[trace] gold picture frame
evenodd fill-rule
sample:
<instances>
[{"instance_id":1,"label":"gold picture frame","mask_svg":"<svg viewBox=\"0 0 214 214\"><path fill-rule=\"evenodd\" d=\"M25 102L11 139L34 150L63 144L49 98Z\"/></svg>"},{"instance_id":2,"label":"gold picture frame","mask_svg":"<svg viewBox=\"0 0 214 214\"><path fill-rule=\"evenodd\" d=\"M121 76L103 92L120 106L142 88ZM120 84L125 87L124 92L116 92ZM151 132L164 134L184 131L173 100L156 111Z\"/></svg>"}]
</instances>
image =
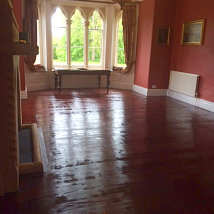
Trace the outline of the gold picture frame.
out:
<instances>
[{"instance_id":1,"label":"gold picture frame","mask_svg":"<svg viewBox=\"0 0 214 214\"><path fill-rule=\"evenodd\" d=\"M160 28L158 29L157 44L162 45L168 45L170 40L170 28Z\"/></svg>"},{"instance_id":2,"label":"gold picture frame","mask_svg":"<svg viewBox=\"0 0 214 214\"><path fill-rule=\"evenodd\" d=\"M202 20L197 20L189 22L183 24L182 32L182 36L181 43L183 45L202 45L203 43L204 35L205 23L205 19L200 19Z\"/></svg>"}]
</instances>

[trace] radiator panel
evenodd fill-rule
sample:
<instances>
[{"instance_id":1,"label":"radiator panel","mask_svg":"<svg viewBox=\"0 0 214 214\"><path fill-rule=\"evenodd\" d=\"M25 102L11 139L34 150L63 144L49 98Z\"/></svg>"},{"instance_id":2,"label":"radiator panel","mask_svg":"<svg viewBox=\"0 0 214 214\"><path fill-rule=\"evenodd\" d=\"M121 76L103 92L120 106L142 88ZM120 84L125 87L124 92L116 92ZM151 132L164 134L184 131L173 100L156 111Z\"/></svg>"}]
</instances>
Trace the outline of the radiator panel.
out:
<instances>
[{"instance_id":1,"label":"radiator panel","mask_svg":"<svg viewBox=\"0 0 214 214\"><path fill-rule=\"evenodd\" d=\"M175 91L185 94L190 96L197 97L197 91L199 80L199 75L186 73L183 72L171 71L170 74L169 89Z\"/></svg>"}]
</instances>

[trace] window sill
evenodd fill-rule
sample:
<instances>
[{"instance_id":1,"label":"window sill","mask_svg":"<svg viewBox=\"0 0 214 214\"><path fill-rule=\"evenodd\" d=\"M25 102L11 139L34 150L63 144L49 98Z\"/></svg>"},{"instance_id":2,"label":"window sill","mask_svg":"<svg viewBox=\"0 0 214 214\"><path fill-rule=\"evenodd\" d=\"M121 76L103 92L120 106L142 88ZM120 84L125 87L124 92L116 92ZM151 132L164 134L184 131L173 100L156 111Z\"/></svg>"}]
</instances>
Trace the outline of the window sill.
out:
<instances>
[{"instance_id":1,"label":"window sill","mask_svg":"<svg viewBox=\"0 0 214 214\"><path fill-rule=\"evenodd\" d=\"M58 68L71 69L77 69L81 68L90 69L104 69L102 65L90 65L86 67L87 66L81 65L74 65L70 66L64 65L53 65L53 68L60 69Z\"/></svg>"}]
</instances>

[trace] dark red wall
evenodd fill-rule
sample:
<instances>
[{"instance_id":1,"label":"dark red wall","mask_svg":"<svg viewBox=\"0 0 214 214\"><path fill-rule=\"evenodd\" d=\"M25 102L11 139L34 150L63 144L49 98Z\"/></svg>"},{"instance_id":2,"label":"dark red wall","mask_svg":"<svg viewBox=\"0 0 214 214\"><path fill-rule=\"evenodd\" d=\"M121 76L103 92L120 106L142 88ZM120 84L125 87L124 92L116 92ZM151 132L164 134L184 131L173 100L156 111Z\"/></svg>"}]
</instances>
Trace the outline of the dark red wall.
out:
<instances>
[{"instance_id":1,"label":"dark red wall","mask_svg":"<svg viewBox=\"0 0 214 214\"><path fill-rule=\"evenodd\" d=\"M136 59L135 82L136 85L143 87L148 88L148 84L150 67L151 47L152 43L153 23L154 18L155 0L145 0L140 4L139 9L139 15L138 28L137 47L136 54L137 52Z\"/></svg>"},{"instance_id":2,"label":"dark red wall","mask_svg":"<svg viewBox=\"0 0 214 214\"><path fill-rule=\"evenodd\" d=\"M138 33L137 48L136 69L135 80L135 84L146 88L150 88L155 85L160 89L167 89L168 87L169 72L170 66L171 49L172 45L172 39L169 45L157 45L157 39L158 29L160 28L171 27L171 39L173 33L175 10L175 0L145 0L140 4L139 15Z\"/></svg>"},{"instance_id":3,"label":"dark red wall","mask_svg":"<svg viewBox=\"0 0 214 214\"><path fill-rule=\"evenodd\" d=\"M214 102L214 0L158 0L145 0L140 4L139 17L136 66L135 84L142 87L150 88L155 85L160 89L168 89L169 73L170 70L175 70L183 72L199 74L201 77L199 89L199 97L206 100ZM182 23L205 18L206 20L204 42L202 46L182 46L181 41L182 27ZM157 45L156 41L157 39L157 29L160 27L167 27L167 26L171 27L171 31L170 46L165 46Z\"/></svg>"},{"instance_id":4,"label":"dark red wall","mask_svg":"<svg viewBox=\"0 0 214 214\"><path fill-rule=\"evenodd\" d=\"M158 89L168 89L169 81L170 62L171 56L172 41L174 28L174 23L176 4L176 0L156 0L155 7L154 25L153 30L152 52L151 57L150 71L149 78L149 87L147 88L152 88L152 85L156 85ZM158 30L160 28L170 28L171 33L170 34L170 40L169 45L163 45L157 44Z\"/></svg>"},{"instance_id":5,"label":"dark red wall","mask_svg":"<svg viewBox=\"0 0 214 214\"><path fill-rule=\"evenodd\" d=\"M178 0L177 3L174 40L172 54L171 66L171 70L175 70L189 73L193 73L201 75L199 91L199 97L206 100L214 102L214 0ZM205 34L204 39L204 44L201 46L181 46L182 23L194 20L201 19L206 18Z\"/></svg>"},{"instance_id":6,"label":"dark red wall","mask_svg":"<svg viewBox=\"0 0 214 214\"><path fill-rule=\"evenodd\" d=\"M13 5L13 11L16 18L17 22L19 26L19 31L22 31L22 0L14 0L12 1ZM20 70L21 86L21 90L24 91L25 89L25 82L24 65L24 60L22 56L20 58Z\"/></svg>"}]
</instances>

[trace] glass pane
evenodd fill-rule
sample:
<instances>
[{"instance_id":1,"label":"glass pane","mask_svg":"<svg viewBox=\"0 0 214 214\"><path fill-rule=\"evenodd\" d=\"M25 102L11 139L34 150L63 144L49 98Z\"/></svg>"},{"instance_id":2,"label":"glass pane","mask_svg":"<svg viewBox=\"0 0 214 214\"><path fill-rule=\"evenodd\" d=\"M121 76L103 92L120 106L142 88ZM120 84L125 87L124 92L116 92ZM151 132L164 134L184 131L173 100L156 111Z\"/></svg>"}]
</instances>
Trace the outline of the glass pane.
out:
<instances>
[{"instance_id":1,"label":"glass pane","mask_svg":"<svg viewBox=\"0 0 214 214\"><path fill-rule=\"evenodd\" d=\"M117 49L117 65L119 66L123 66L123 67L125 66L125 62L124 47L123 37L123 33L122 18L120 18L118 22L118 32L117 30L118 34Z\"/></svg>"},{"instance_id":2,"label":"glass pane","mask_svg":"<svg viewBox=\"0 0 214 214\"><path fill-rule=\"evenodd\" d=\"M123 66L124 68L125 64L125 59L124 50L122 49L118 49L118 66Z\"/></svg>"},{"instance_id":3,"label":"glass pane","mask_svg":"<svg viewBox=\"0 0 214 214\"><path fill-rule=\"evenodd\" d=\"M83 65L84 63L84 48L82 47L71 47L71 60L72 64L79 64Z\"/></svg>"},{"instance_id":4,"label":"glass pane","mask_svg":"<svg viewBox=\"0 0 214 214\"><path fill-rule=\"evenodd\" d=\"M103 21L100 15L97 11L94 11L92 16L90 17L89 22L89 29L103 29Z\"/></svg>"},{"instance_id":5,"label":"glass pane","mask_svg":"<svg viewBox=\"0 0 214 214\"><path fill-rule=\"evenodd\" d=\"M122 31L121 32L123 31L122 18L120 18L118 22L118 31Z\"/></svg>"},{"instance_id":6,"label":"glass pane","mask_svg":"<svg viewBox=\"0 0 214 214\"><path fill-rule=\"evenodd\" d=\"M103 49L99 48L94 47L90 48L89 49L89 64L100 64L101 62L101 50Z\"/></svg>"},{"instance_id":7,"label":"glass pane","mask_svg":"<svg viewBox=\"0 0 214 214\"><path fill-rule=\"evenodd\" d=\"M100 64L101 62L102 43L102 31L98 30L89 30L89 62L87 63L92 64Z\"/></svg>"},{"instance_id":8,"label":"glass pane","mask_svg":"<svg viewBox=\"0 0 214 214\"><path fill-rule=\"evenodd\" d=\"M81 14L79 10L76 10L71 20L72 21L71 28L71 60L72 64L84 64L84 19Z\"/></svg>"},{"instance_id":9,"label":"glass pane","mask_svg":"<svg viewBox=\"0 0 214 214\"><path fill-rule=\"evenodd\" d=\"M66 20L65 16L60 8L57 8L55 12L52 17L52 27L66 27Z\"/></svg>"},{"instance_id":10,"label":"glass pane","mask_svg":"<svg viewBox=\"0 0 214 214\"><path fill-rule=\"evenodd\" d=\"M89 47L102 47L102 31L98 30L89 30Z\"/></svg>"},{"instance_id":11,"label":"glass pane","mask_svg":"<svg viewBox=\"0 0 214 214\"><path fill-rule=\"evenodd\" d=\"M92 64L99 64L101 63L102 47L103 25L103 21L99 13L95 11L94 12L90 18L89 21L89 62L87 63Z\"/></svg>"},{"instance_id":12,"label":"glass pane","mask_svg":"<svg viewBox=\"0 0 214 214\"><path fill-rule=\"evenodd\" d=\"M52 17L52 40L53 58L53 64L56 65L66 65L67 63L67 50L66 31L66 25L63 25L66 23L66 19L62 12L58 7ZM55 20L59 19L58 20L58 21Z\"/></svg>"},{"instance_id":13,"label":"glass pane","mask_svg":"<svg viewBox=\"0 0 214 214\"><path fill-rule=\"evenodd\" d=\"M34 64L37 65L35 64L40 64L40 39L39 26L39 20L37 20L37 45L39 48L39 53L36 57L36 60Z\"/></svg>"}]
</instances>

